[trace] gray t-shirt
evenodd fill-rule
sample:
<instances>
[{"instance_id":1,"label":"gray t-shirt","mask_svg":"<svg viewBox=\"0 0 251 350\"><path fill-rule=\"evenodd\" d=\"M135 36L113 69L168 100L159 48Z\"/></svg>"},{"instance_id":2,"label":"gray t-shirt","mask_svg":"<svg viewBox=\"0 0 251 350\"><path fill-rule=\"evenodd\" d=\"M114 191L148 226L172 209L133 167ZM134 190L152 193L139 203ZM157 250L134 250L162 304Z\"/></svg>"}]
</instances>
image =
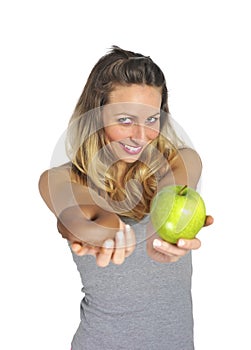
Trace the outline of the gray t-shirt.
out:
<instances>
[{"instance_id":1,"label":"gray t-shirt","mask_svg":"<svg viewBox=\"0 0 251 350\"><path fill-rule=\"evenodd\" d=\"M116 350L120 349L133 350L194 350L193 339L193 322L191 292L191 284L192 266L190 253L175 263L159 263L154 261L147 255L146 248L145 229L148 218L145 218L140 224L130 220L123 220L132 225L136 235L137 245L131 256L121 265L109 264L106 268L97 267L94 256L85 256L81 257L73 254L73 258L81 275L83 286L84 297L81 303L81 321L72 341L72 350Z\"/></svg>"}]
</instances>

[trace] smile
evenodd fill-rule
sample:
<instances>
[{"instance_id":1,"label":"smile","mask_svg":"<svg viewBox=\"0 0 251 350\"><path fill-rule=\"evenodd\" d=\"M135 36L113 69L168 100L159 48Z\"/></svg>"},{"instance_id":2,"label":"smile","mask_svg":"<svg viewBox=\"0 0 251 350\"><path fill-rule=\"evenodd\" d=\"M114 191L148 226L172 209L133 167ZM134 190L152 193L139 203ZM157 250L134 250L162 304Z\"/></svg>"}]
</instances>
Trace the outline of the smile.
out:
<instances>
[{"instance_id":1,"label":"smile","mask_svg":"<svg viewBox=\"0 0 251 350\"><path fill-rule=\"evenodd\" d=\"M143 147L142 146L138 146L136 147L127 145L120 142L118 143L122 146L123 150L129 154L134 155L138 154L142 151Z\"/></svg>"}]
</instances>

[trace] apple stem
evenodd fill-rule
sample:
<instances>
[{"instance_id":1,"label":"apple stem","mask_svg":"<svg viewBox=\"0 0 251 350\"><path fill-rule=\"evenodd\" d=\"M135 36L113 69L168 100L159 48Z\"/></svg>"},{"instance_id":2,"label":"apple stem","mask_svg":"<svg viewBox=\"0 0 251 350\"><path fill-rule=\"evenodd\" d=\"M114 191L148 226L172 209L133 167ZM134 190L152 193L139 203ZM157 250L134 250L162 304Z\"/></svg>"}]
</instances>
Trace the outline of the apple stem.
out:
<instances>
[{"instance_id":1,"label":"apple stem","mask_svg":"<svg viewBox=\"0 0 251 350\"><path fill-rule=\"evenodd\" d=\"M178 193L178 195L182 195L181 196L183 195L185 190L187 187L187 185L186 185L182 187Z\"/></svg>"}]
</instances>

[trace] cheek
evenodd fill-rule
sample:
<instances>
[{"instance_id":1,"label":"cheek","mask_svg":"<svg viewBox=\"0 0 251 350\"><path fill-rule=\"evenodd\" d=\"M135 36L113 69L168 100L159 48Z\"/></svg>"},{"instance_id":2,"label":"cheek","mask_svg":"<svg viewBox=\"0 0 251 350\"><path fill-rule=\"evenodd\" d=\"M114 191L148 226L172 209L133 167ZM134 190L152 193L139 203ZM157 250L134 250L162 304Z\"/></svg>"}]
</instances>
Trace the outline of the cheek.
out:
<instances>
[{"instance_id":1,"label":"cheek","mask_svg":"<svg viewBox=\"0 0 251 350\"><path fill-rule=\"evenodd\" d=\"M130 133L129 128L121 128L117 126L108 126L110 127L105 127L105 133L109 141L119 141L124 139L127 138Z\"/></svg>"},{"instance_id":2,"label":"cheek","mask_svg":"<svg viewBox=\"0 0 251 350\"><path fill-rule=\"evenodd\" d=\"M147 137L149 140L153 140L157 138L159 134L159 130L150 129L147 133Z\"/></svg>"},{"instance_id":3,"label":"cheek","mask_svg":"<svg viewBox=\"0 0 251 350\"><path fill-rule=\"evenodd\" d=\"M157 138L158 137L160 132L160 128L159 123L153 127L147 127L146 129L146 133L147 137L149 140L153 140Z\"/></svg>"}]
</instances>

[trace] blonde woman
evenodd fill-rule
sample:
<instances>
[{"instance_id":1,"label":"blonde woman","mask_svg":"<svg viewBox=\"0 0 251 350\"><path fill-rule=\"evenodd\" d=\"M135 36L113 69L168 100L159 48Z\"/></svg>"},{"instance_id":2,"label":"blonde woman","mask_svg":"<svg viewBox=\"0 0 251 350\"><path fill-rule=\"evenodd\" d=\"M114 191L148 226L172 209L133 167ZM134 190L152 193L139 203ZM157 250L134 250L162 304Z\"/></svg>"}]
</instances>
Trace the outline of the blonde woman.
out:
<instances>
[{"instance_id":1,"label":"blonde woman","mask_svg":"<svg viewBox=\"0 0 251 350\"><path fill-rule=\"evenodd\" d=\"M160 239L153 230L149 217L151 201L162 186L174 184L185 184L196 189L201 173L201 161L197 153L183 144L176 135L171 125L168 104L168 94L164 75L158 66L148 57L115 46L99 60L92 70L69 123L66 144L70 162L46 171L41 175L39 183L40 193L48 207L56 216L58 230L68 241L82 279L84 296L81 305L81 322L72 340L72 350L92 349L113 350L122 349L189 350L193 349L193 321L191 295L191 275L192 271L191 250L200 248L200 242L197 238L190 240L180 239L175 246ZM208 216L204 226L210 225L213 221L212 217Z\"/></svg>"}]
</instances>

